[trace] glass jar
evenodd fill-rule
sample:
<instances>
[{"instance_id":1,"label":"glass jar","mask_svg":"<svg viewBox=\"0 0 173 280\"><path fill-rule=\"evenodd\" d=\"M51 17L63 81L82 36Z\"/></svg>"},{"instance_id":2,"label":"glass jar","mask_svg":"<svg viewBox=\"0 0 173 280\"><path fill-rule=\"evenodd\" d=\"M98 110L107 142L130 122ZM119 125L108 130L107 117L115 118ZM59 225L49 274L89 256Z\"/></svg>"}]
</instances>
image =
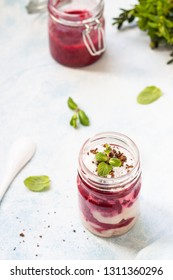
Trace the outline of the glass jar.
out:
<instances>
[{"instance_id":1,"label":"glass jar","mask_svg":"<svg viewBox=\"0 0 173 280\"><path fill-rule=\"evenodd\" d=\"M77 182L78 187L79 203L81 218L84 225L88 230L97 235L104 237L108 237L120 235L125 233L132 228L136 221L139 211L139 196L141 185L141 174L138 148L132 140L126 136L115 132L99 133L86 141L82 147L79 156L79 162ZM111 175L104 177L98 176L94 166L95 166L95 153L100 149L97 147L104 147L107 145L122 157L124 158L124 166L114 168L115 172L115 177Z\"/></svg>"},{"instance_id":2,"label":"glass jar","mask_svg":"<svg viewBox=\"0 0 173 280\"><path fill-rule=\"evenodd\" d=\"M93 63L97 61L101 56L105 50L105 42L104 27L105 23L103 15L104 5L104 0L48 0L49 20L49 41L50 51L53 58L58 62L66 66L73 67L80 67L88 65Z\"/></svg>"}]
</instances>

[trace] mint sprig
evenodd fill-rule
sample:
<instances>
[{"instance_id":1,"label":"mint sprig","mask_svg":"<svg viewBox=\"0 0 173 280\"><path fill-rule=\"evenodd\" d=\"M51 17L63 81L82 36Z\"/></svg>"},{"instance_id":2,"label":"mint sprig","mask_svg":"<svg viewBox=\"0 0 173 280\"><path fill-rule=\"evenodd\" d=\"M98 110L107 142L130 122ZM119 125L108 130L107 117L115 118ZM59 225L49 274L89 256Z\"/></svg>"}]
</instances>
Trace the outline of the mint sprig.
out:
<instances>
[{"instance_id":1,"label":"mint sprig","mask_svg":"<svg viewBox=\"0 0 173 280\"><path fill-rule=\"evenodd\" d=\"M121 160L119 158L115 157L114 158L114 153L110 153L112 152L111 147L107 144L104 145L105 149L103 152L97 152L95 156L96 161L98 162L97 171L98 175L102 177L105 177L110 174L113 169L113 167L120 167L122 164Z\"/></svg>"},{"instance_id":2,"label":"mint sprig","mask_svg":"<svg viewBox=\"0 0 173 280\"><path fill-rule=\"evenodd\" d=\"M128 27L134 27L134 24L131 25L131 22L136 22L139 29L145 32L149 36L150 40L150 47L153 49L157 48L163 45L171 49L170 60L167 62L168 64L173 63L173 56L172 58L173 50L173 0L163 0L159 1L153 0L139 0L129 9L121 9L119 16L114 18L113 24L117 25L118 29L122 29L121 28L125 22L129 24Z\"/></svg>"},{"instance_id":3,"label":"mint sprig","mask_svg":"<svg viewBox=\"0 0 173 280\"><path fill-rule=\"evenodd\" d=\"M71 97L69 97L67 103L68 107L72 110L75 111L75 112L70 121L70 125L75 128L77 128L79 123L83 125L84 126L89 126L90 124L89 118L88 117L85 112L78 107L78 106Z\"/></svg>"}]
</instances>

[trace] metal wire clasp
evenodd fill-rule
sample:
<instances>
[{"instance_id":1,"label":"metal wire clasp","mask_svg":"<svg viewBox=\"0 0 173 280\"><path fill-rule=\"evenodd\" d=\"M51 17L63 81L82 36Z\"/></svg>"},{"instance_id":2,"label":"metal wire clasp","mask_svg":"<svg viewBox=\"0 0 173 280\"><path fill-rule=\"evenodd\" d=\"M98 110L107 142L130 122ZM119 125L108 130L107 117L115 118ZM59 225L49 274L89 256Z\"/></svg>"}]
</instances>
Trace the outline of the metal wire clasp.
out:
<instances>
[{"instance_id":1,"label":"metal wire clasp","mask_svg":"<svg viewBox=\"0 0 173 280\"><path fill-rule=\"evenodd\" d=\"M86 29L84 30L82 34L84 43L88 51L92 56L96 56L99 55L105 51L105 37L104 30L102 26L102 24L99 19L96 19L96 26L91 26L87 24L85 24ZM91 38L90 33L93 29L96 29L98 32L98 44L97 49L93 42Z\"/></svg>"}]
</instances>

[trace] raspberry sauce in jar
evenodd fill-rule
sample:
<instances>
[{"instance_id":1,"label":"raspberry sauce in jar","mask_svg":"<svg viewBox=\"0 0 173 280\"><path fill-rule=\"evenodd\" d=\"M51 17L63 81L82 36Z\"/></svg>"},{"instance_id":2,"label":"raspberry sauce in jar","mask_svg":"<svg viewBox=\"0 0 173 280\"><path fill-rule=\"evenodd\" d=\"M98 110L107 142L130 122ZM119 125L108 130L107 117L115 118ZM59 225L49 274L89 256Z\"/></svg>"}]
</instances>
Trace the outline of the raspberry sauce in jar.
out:
<instances>
[{"instance_id":1,"label":"raspberry sauce in jar","mask_svg":"<svg viewBox=\"0 0 173 280\"><path fill-rule=\"evenodd\" d=\"M48 26L49 32L49 40L50 52L53 58L58 62L66 66L73 67L81 67L86 66L95 62L100 58L105 50L104 20L103 13L104 8L104 4L103 0L87 0L89 1L81 0L48 0L49 22Z\"/></svg>"},{"instance_id":2,"label":"raspberry sauce in jar","mask_svg":"<svg viewBox=\"0 0 173 280\"><path fill-rule=\"evenodd\" d=\"M139 195L141 187L141 172L138 148L132 140L126 136L115 132L99 133L86 141L82 147L79 156L79 163L77 180L79 200L79 205L81 220L86 228L93 233L99 236L106 237L117 236L125 233L132 228L136 221L139 213ZM121 163L118 167L111 166L111 171L105 176L98 175L99 163L96 159L96 154L99 153L104 154L107 158L103 160L108 166L110 161L111 163L113 159Z\"/></svg>"}]
</instances>

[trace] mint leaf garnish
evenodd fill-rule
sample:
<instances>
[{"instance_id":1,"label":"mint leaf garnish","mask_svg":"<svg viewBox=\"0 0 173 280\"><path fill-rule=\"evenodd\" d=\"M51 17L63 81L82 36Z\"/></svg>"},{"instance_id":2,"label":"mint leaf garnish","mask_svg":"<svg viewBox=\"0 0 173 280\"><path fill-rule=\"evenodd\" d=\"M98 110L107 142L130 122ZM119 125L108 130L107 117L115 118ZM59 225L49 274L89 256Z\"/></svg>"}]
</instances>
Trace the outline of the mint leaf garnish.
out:
<instances>
[{"instance_id":1,"label":"mint leaf garnish","mask_svg":"<svg viewBox=\"0 0 173 280\"><path fill-rule=\"evenodd\" d=\"M50 181L51 182L49 177L45 175L40 175L42 176L31 176L25 179L24 182L25 186L30 190L36 192L38 192L49 189L50 185Z\"/></svg>"},{"instance_id":2,"label":"mint leaf garnish","mask_svg":"<svg viewBox=\"0 0 173 280\"><path fill-rule=\"evenodd\" d=\"M74 127L75 128L79 127L78 126L79 121L83 126L89 126L90 124L89 118L88 117L85 112L78 107L78 106L71 97L69 97L67 103L69 108L73 110L74 112L75 110L75 114L72 117L70 121L70 125Z\"/></svg>"},{"instance_id":3,"label":"mint leaf garnish","mask_svg":"<svg viewBox=\"0 0 173 280\"><path fill-rule=\"evenodd\" d=\"M111 172L112 168L112 166L104 162L103 162L99 163L99 164L97 168L98 175L101 176L105 177L106 176Z\"/></svg>"},{"instance_id":4,"label":"mint leaf garnish","mask_svg":"<svg viewBox=\"0 0 173 280\"><path fill-rule=\"evenodd\" d=\"M120 167L122 163L120 159L116 158L112 158L109 160L109 164L114 167Z\"/></svg>"},{"instance_id":5,"label":"mint leaf garnish","mask_svg":"<svg viewBox=\"0 0 173 280\"><path fill-rule=\"evenodd\" d=\"M146 87L142 92L141 91L137 98L137 102L140 104L144 105L149 104L155 101L163 95L161 90L158 88L154 86L150 86Z\"/></svg>"},{"instance_id":6,"label":"mint leaf garnish","mask_svg":"<svg viewBox=\"0 0 173 280\"><path fill-rule=\"evenodd\" d=\"M98 162L106 162L108 158L107 155L103 154L105 153L99 152L98 152L95 157Z\"/></svg>"},{"instance_id":7,"label":"mint leaf garnish","mask_svg":"<svg viewBox=\"0 0 173 280\"><path fill-rule=\"evenodd\" d=\"M112 178L114 178L115 173L113 169L113 167L119 167L124 166L124 162L126 162L127 158L124 154L119 151L116 150L115 147L107 144L103 144L105 145L101 145L105 148L103 152L99 152L97 148L94 150L93 151L97 150L96 154L95 155L95 159L97 162L97 170L96 170L99 176L103 176L104 177L108 175L108 174L111 175Z\"/></svg>"},{"instance_id":8,"label":"mint leaf garnish","mask_svg":"<svg viewBox=\"0 0 173 280\"><path fill-rule=\"evenodd\" d=\"M76 110L78 106L77 105L73 100L71 97L69 97L67 103L69 108L73 110Z\"/></svg>"}]
</instances>

